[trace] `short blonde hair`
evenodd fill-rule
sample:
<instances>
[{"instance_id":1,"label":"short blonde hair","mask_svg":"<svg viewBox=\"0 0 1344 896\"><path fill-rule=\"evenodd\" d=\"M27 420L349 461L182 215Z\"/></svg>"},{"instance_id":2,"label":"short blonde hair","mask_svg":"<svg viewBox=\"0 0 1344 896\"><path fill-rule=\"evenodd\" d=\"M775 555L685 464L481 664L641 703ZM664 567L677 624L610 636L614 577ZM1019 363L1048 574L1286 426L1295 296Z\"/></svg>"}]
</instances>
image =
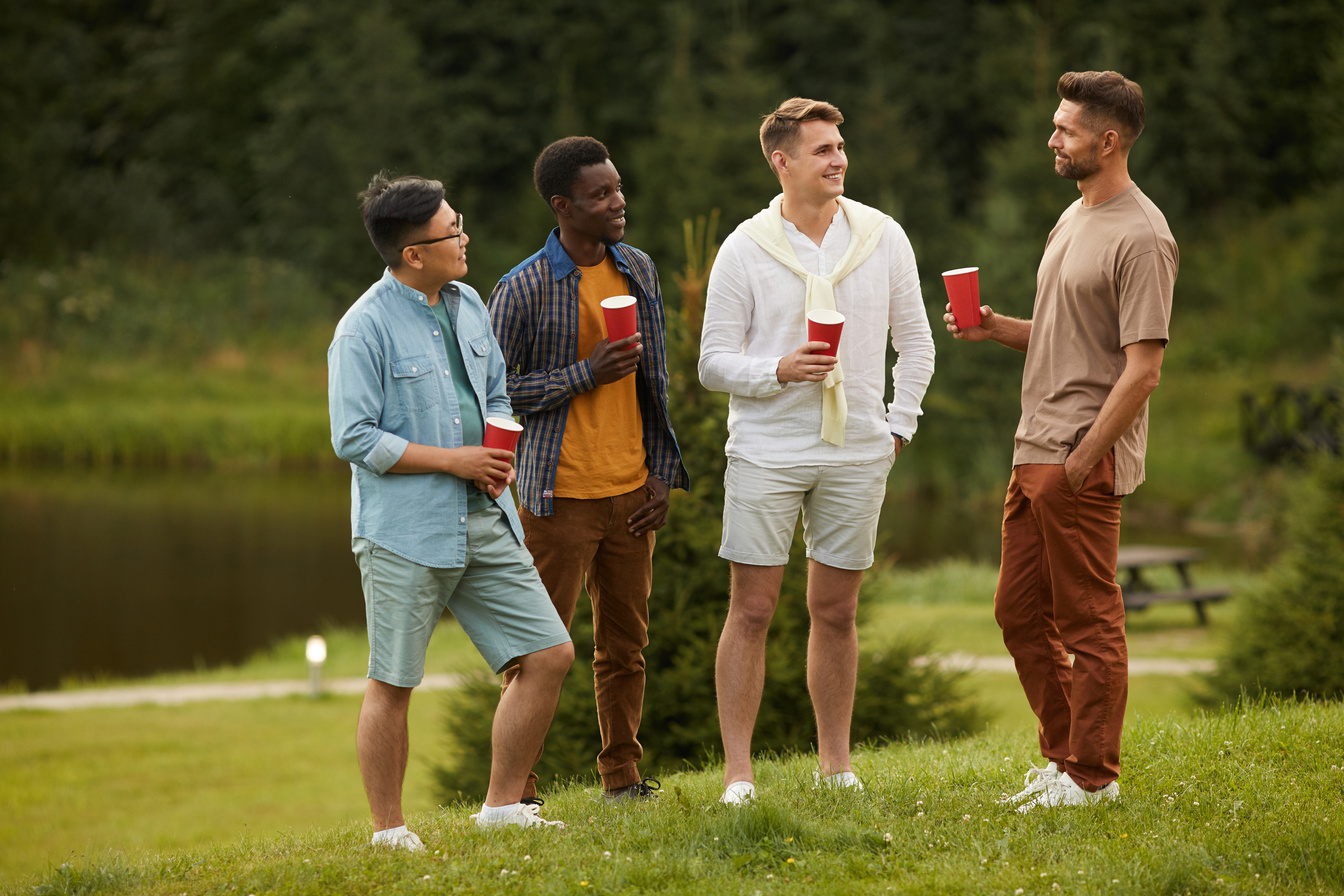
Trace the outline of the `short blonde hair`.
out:
<instances>
[{"instance_id":1,"label":"short blonde hair","mask_svg":"<svg viewBox=\"0 0 1344 896\"><path fill-rule=\"evenodd\" d=\"M839 125L845 120L838 108L828 102L795 97L780 104L774 111L763 117L760 133L761 148L772 173L779 177L771 159L774 150L790 152L796 147L801 125L805 122L819 120Z\"/></svg>"}]
</instances>

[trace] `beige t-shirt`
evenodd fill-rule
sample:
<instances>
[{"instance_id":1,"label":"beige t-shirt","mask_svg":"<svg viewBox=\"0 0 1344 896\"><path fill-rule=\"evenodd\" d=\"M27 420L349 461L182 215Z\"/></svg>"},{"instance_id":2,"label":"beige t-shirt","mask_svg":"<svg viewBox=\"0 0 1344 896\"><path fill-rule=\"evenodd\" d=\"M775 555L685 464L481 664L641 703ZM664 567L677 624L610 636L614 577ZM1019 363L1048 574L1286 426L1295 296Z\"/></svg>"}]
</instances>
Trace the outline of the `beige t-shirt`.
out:
<instances>
[{"instance_id":1,"label":"beige t-shirt","mask_svg":"<svg viewBox=\"0 0 1344 896\"><path fill-rule=\"evenodd\" d=\"M1022 416L1015 436L1014 464L1061 464L1094 423L1101 408L1126 365L1124 346L1147 339L1167 340L1173 292L1179 264L1178 248L1163 215L1134 184L1098 206L1084 207L1079 199L1065 211L1050 234L1038 272L1038 286L1022 385ZM1115 495L1129 494L1143 481L1148 419L1147 403L1115 446Z\"/></svg>"}]
</instances>

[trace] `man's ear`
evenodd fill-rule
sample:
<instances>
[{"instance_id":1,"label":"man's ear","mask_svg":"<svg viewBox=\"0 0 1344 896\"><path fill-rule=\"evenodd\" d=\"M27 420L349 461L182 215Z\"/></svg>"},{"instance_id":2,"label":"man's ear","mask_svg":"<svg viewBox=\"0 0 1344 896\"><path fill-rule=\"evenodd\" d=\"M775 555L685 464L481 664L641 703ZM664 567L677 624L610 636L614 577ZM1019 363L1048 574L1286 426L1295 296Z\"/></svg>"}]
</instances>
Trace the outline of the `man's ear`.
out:
<instances>
[{"instance_id":1,"label":"man's ear","mask_svg":"<svg viewBox=\"0 0 1344 896\"><path fill-rule=\"evenodd\" d=\"M424 265L424 259L419 245L411 245L403 248L401 255L403 266L410 267L417 270L423 269Z\"/></svg>"},{"instance_id":2,"label":"man's ear","mask_svg":"<svg viewBox=\"0 0 1344 896\"><path fill-rule=\"evenodd\" d=\"M776 169L777 176L781 175L788 170L788 155L781 150L777 149L771 153L771 165Z\"/></svg>"},{"instance_id":3,"label":"man's ear","mask_svg":"<svg viewBox=\"0 0 1344 896\"><path fill-rule=\"evenodd\" d=\"M1101 148L1105 153L1120 152L1122 145L1120 136L1116 130L1109 129L1103 133Z\"/></svg>"},{"instance_id":4,"label":"man's ear","mask_svg":"<svg viewBox=\"0 0 1344 896\"><path fill-rule=\"evenodd\" d=\"M549 203L557 219L568 216L571 203L570 199L562 195L555 195L550 198Z\"/></svg>"}]
</instances>

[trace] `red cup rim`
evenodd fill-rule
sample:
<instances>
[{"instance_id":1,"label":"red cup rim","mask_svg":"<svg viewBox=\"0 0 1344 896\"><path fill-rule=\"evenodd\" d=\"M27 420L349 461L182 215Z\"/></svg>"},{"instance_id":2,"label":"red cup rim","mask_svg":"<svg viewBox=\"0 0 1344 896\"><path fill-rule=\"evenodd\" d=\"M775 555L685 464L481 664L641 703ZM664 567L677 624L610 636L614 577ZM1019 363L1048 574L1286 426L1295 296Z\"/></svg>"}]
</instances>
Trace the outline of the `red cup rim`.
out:
<instances>
[{"instance_id":1,"label":"red cup rim","mask_svg":"<svg viewBox=\"0 0 1344 896\"><path fill-rule=\"evenodd\" d=\"M506 418L488 417L486 423L501 429L511 431L521 432L523 427L515 421Z\"/></svg>"}]
</instances>

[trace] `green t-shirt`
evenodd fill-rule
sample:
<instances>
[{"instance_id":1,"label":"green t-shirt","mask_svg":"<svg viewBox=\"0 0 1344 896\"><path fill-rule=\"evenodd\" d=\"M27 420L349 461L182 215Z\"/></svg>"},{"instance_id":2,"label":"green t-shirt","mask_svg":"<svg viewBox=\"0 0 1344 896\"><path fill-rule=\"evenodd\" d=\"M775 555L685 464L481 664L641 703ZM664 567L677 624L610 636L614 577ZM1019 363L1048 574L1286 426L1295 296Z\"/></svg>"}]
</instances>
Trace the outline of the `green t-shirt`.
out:
<instances>
[{"instance_id":1,"label":"green t-shirt","mask_svg":"<svg viewBox=\"0 0 1344 896\"><path fill-rule=\"evenodd\" d=\"M440 326L440 330L449 363L451 378L457 394L464 446L482 445L484 436L484 417L476 394L471 385L462 355L455 336L454 322L450 319L444 299L431 306ZM468 482L468 512L487 509L491 501L488 495Z\"/></svg>"}]
</instances>

